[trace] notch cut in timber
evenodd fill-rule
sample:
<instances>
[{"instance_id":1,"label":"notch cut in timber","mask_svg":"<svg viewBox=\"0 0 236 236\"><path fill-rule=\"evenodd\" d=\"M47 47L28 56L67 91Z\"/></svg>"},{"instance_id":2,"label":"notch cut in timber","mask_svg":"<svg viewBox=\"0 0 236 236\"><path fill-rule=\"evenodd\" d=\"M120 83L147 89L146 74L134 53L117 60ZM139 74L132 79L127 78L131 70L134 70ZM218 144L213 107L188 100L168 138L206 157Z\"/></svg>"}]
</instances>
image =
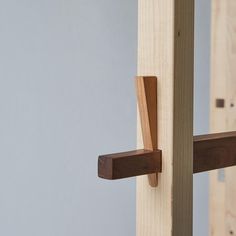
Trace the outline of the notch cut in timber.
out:
<instances>
[{"instance_id":1,"label":"notch cut in timber","mask_svg":"<svg viewBox=\"0 0 236 236\"><path fill-rule=\"evenodd\" d=\"M157 93L157 78L153 76L148 77L148 76L144 77L136 77L136 84L137 98L140 118L141 124L143 143L144 149L147 150L152 151L157 150L157 141L158 143L157 136ZM152 174L148 174L148 178L150 186L155 187L158 185L158 170L157 172Z\"/></svg>"},{"instance_id":2,"label":"notch cut in timber","mask_svg":"<svg viewBox=\"0 0 236 236\"><path fill-rule=\"evenodd\" d=\"M112 180L113 179L119 179L141 175L151 174L151 173L155 174L161 172L162 168L161 155L161 150L156 150L152 151L142 149L144 150L138 150L127 152L100 156L98 162L98 173L99 177ZM194 136L193 151L193 173L197 173L234 166L236 165L236 132L225 132L227 133L210 134L204 135Z\"/></svg>"}]
</instances>

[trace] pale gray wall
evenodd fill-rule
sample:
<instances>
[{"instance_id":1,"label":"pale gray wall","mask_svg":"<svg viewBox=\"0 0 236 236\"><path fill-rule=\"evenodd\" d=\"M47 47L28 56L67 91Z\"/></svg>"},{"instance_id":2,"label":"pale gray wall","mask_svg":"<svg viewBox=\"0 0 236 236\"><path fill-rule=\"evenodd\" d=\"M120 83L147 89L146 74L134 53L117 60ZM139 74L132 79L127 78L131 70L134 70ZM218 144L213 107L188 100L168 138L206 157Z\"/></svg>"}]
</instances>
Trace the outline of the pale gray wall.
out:
<instances>
[{"instance_id":1,"label":"pale gray wall","mask_svg":"<svg viewBox=\"0 0 236 236\"><path fill-rule=\"evenodd\" d=\"M211 0L196 0L195 3L195 79L195 87L194 91L195 93L194 100L195 98L194 107L194 134L203 134L208 133L209 129L209 97L210 59L210 30ZM194 175L194 215L193 213L194 221L194 236L208 236L208 186L208 173L203 173L201 174Z\"/></svg>"},{"instance_id":2,"label":"pale gray wall","mask_svg":"<svg viewBox=\"0 0 236 236\"><path fill-rule=\"evenodd\" d=\"M97 154L129 150L135 148L136 132L136 116L133 78L136 74L137 22L137 0L20 0L0 0L0 189L0 235L9 236L111 236L135 236L135 179L111 182L98 179L96 175ZM208 110L208 86L209 70L208 65L209 41L209 4L202 0L197 0L196 55L196 69L195 132L200 133L207 131ZM195 236L207 236L207 178L205 174L195 178L195 228Z\"/></svg>"}]
</instances>

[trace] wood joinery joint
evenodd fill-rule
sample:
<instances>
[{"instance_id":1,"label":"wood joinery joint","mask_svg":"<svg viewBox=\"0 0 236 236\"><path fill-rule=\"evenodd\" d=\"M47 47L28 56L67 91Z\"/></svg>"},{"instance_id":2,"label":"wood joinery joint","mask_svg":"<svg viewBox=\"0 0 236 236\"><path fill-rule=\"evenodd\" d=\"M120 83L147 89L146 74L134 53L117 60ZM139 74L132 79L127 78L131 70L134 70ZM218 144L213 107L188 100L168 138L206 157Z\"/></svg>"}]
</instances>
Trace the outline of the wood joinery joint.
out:
<instances>
[{"instance_id":1,"label":"wood joinery joint","mask_svg":"<svg viewBox=\"0 0 236 236\"><path fill-rule=\"evenodd\" d=\"M112 180L138 176L143 175L148 175L149 185L155 188L158 184L158 175L162 170L162 151L158 149L158 145L157 130L158 126L157 117L157 78L153 76L148 76L146 77L137 77L135 81L136 85L137 97L140 119L142 133L143 149L120 153L111 154L99 156L98 161L98 175L99 177ZM196 173L218 169L236 165L236 132L226 132L228 133L223 133L203 135L193 137L193 173ZM216 104L217 107L224 107L224 99L217 99Z\"/></svg>"},{"instance_id":2,"label":"wood joinery joint","mask_svg":"<svg viewBox=\"0 0 236 236\"><path fill-rule=\"evenodd\" d=\"M154 76L148 76L144 77L136 77L135 81L136 87L138 105L141 124L143 145L144 150L137 150L129 152L107 155L99 157L98 166L98 175L103 178L110 179L116 179L129 177L147 174L150 186L155 187L158 185L158 174L161 170L161 151L157 149L157 78Z\"/></svg>"},{"instance_id":3,"label":"wood joinery joint","mask_svg":"<svg viewBox=\"0 0 236 236\"><path fill-rule=\"evenodd\" d=\"M98 162L98 175L99 177L112 180L138 176L143 175L160 173L162 170L162 160L161 150L156 150L152 151L148 150L135 150L135 151L113 154L104 155L99 157ZM204 135L194 136L193 148L193 173L197 173L211 170L224 168L236 165L236 131L234 132L230 132Z\"/></svg>"}]
</instances>

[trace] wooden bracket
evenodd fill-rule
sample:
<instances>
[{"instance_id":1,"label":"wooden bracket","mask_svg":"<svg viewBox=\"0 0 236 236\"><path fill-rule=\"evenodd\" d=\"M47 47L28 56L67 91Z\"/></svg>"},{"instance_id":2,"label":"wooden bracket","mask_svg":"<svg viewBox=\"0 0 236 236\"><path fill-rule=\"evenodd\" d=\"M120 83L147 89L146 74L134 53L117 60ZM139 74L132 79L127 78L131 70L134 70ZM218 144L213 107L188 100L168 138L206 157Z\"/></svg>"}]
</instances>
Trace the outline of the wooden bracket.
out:
<instances>
[{"instance_id":1,"label":"wooden bracket","mask_svg":"<svg viewBox=\"0 0 236 236\"><path fill-rule=\"evenodd\" d=\"M157 77L136 77L136 87L138 104L140 116L144 149L110 155L100 156L98 163L98 175L103 178L110 179L117 179L141 175L148 174L148 177L150 186L155 187L158 185L158 172L161 172L161 151L157 149Z\"/></svg>"},{"instance_id":2,"label":"wooden bracket","mask_svg":"<svg viewBox=\"0 0 236 236\"><path fill-rule=\"evenodd\" d=\"M158 183L158 175L162 170L162 151L157 149L157 81L157 77L137 77L136 80L137 95L141 124L144 149L120 153L99 156L98 161L98 176L107 179L118 179L143 175L148 175L149 183L151 187L156 187ZM193 139L193 173L196 173L218 169L236 165L236 132L225 132L227 133L212 134L196 136Z\"/></svg>"}]
</instances>

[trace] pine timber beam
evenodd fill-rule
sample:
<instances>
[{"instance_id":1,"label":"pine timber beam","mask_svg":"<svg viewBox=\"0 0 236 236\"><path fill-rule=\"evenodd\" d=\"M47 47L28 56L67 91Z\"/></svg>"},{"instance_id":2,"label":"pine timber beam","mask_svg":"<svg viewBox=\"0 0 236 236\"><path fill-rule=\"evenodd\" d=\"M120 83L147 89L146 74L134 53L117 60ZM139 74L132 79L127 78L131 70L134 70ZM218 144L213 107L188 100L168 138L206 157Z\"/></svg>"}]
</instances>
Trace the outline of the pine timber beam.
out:
<instances>
[{"instance_id":1,"label":"pine timber beam","mask_svg":"<svg viewBox=\"0 0 236 236\"><path fill-rule=\"evenodd\" d=\"M153 75L158 78L157 101L158 112L157 116L158 126L157 130L158 144L158 149L162 150L162 172L158 177L158 187L154 188L150 187L146 176L141 176L137 177L136 204L136 236L192 236L192 228L193 166L193 87L194 43L194 0L138 0L138 7L139 11L138 18L138 70L137 75L142 76ZM140 123L140 117L138 114L138 149L144 148Z\"/></svg>"},{"instance_id":2,"label":"pine timber beam","mask_svg":"<svg viewBox=\"0 0 236 236\"><path fill-rule=\"evenodd\" d=\"M236 111L235 107L236 101L236 55L235 51L236 45L236 0L230 0L224 1L218 0L211 0L211 57L210 110L210 132L212 133L236 130ZM209 235L214 236L230 236L236 234L236 187L235 183L236 175L236 167L218 170L210 172L209 207Z\"/></svg>"}]
</instances>

